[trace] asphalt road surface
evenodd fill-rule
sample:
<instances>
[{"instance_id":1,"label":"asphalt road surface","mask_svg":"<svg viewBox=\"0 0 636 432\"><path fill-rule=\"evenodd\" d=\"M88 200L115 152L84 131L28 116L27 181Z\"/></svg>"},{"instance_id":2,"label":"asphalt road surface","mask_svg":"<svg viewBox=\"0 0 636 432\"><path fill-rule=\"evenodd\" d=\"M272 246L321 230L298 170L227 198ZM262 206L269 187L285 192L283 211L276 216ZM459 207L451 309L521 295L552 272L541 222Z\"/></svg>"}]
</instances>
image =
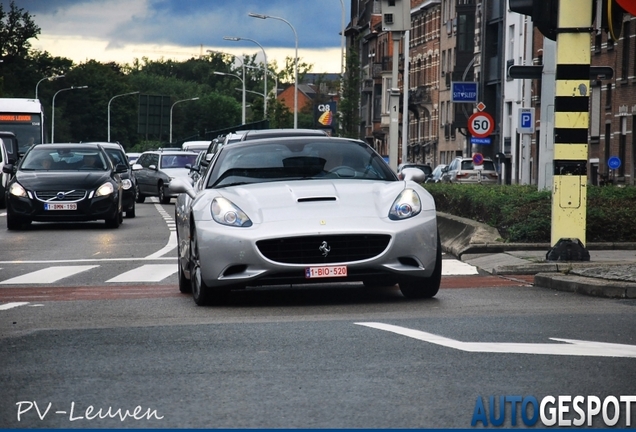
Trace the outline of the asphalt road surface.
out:
<instances>
[{"instance_id":1,"label":"asphalt road surface","mask_svg":"<svg viewBox=\"0 0 636 432\"><path fill-rule=\"evenodd\" d=\"M501 278L485 275L446 256L442 288L434 300L404 300L396 286L369 290L356 283L331 287L279 287L234 293L227 306L198 308L189 296L178 293L172 220L173 206L148 202L137 207L137 218L127 219L118 230L109 230L100 223L74 224L36 224L29 230L17 232L0 231L0 423L0 428L459 428L497 426L503 406L503 427L545 426L551 417L563 425L582 419L595 427L636 425L636 397L627 416L628 398L636 394L636 308L636 302L590 297L532 287L524 277ZM598 414L592 415L597 397L601 404ZM574 397L582 396L585 402L574 407Z\"/></svg>"}]
</instances>

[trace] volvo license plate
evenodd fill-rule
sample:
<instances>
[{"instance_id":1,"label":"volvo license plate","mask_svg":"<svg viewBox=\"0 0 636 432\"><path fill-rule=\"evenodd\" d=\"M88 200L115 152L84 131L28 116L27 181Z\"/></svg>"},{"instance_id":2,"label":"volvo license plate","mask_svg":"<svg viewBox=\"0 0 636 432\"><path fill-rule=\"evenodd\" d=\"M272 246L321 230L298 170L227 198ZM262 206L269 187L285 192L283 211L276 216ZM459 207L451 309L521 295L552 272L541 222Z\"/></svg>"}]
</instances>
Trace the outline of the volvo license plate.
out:
<instances>
[{"instance_id":1,"label":"volvo license plate","mask_svg":"<svg viewBox=\"0 0 636 432\"><path fill-rule=\"evenodd\" d=\"M309 279L312 278L320 278L343 277L347 277L347 266L314 266L310 267L307 267L305 271L305 278Z\"/></svg>"},{"instance_id":2,"label":"volvo license plate","mask_svg":"<svg viewBox=\"0 0 636 432\"><path fill-rule=\"evenodd\" d=\"M44 205L44 209L47 210L77 210L77 204L75 203L45 203Z\"/></svg>"}]
</instances>

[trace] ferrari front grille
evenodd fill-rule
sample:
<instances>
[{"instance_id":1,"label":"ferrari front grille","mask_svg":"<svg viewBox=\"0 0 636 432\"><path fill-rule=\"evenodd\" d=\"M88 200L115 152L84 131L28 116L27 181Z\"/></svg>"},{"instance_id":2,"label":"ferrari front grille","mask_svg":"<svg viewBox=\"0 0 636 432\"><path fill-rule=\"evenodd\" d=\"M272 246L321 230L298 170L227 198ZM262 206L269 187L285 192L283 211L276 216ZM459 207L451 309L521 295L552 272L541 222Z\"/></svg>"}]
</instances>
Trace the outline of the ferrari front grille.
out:
<instances>
[{"instance_id":1,"label":"ferrari front grille","mask_svg":"<svg viewBox=\"0 0 636 432\"><path fill-rule=\"evenodd\" d=\"M275 262L290 264L326 264L342 262L354 262L372 258L382 253L389 244L390 236L379 234L348 234L344 235L323 235L296 237L282 238L258 241L257 246L260 252L267 258Z\"/></svg>"}]
</instances>

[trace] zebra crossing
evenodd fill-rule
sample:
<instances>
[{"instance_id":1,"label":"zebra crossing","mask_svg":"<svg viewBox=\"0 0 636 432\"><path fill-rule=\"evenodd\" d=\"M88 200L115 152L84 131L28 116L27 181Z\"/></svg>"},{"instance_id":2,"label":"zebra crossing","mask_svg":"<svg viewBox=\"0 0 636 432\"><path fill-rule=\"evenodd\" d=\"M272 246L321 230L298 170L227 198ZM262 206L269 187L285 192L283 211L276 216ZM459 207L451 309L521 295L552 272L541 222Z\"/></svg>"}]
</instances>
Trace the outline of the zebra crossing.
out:
<instances>
[{"instance_id":1,"label":"zebra crossing","mask_svg":"<svg viewBox=\"0 0 636 432\"><path fill-rule=\"evenodd\" d=\"M71 279L77 283L84 283L88 285L134 283L138 284L151 283L176 283L176 276L172 278L177 272L176 258L169 258L167 263L133 263L123 261L112 260L105 262L91 264L71 265L52 265L5 278L0 277L0 286L16 285L27 286L33 285L40 286L50 284L63 284ZM478 275L477 268L473 266L455 259L443 259L442 276ZM133 267L122 271L121 266L122 261L126 267ZM7 267L0 269L0 275L6 273Z\"/></svg>"}]
</instances>

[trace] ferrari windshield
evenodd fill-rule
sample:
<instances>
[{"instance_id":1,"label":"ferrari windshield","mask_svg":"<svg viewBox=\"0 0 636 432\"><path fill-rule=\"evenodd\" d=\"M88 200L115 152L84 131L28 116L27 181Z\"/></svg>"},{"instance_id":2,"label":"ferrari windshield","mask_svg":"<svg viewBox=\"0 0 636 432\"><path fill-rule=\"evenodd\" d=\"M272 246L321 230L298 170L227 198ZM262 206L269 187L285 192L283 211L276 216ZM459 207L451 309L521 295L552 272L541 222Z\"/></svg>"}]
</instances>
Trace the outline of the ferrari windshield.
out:
<instances>
[{"instance_id":1,"label":"ferrari windshield","mask_svg":"<svg viewBox=\"0 0 636 432\"><path fill-rule=\"evenodd\" d=\"M226 187L231 185L299 179L359 179L393 181L398 179L384 160L365 143L345 140L318 140L307 137L304 139L256 141L239 145L224 146L215 162L207 182L208 187Z\"/></svg>"}]
</instances>

